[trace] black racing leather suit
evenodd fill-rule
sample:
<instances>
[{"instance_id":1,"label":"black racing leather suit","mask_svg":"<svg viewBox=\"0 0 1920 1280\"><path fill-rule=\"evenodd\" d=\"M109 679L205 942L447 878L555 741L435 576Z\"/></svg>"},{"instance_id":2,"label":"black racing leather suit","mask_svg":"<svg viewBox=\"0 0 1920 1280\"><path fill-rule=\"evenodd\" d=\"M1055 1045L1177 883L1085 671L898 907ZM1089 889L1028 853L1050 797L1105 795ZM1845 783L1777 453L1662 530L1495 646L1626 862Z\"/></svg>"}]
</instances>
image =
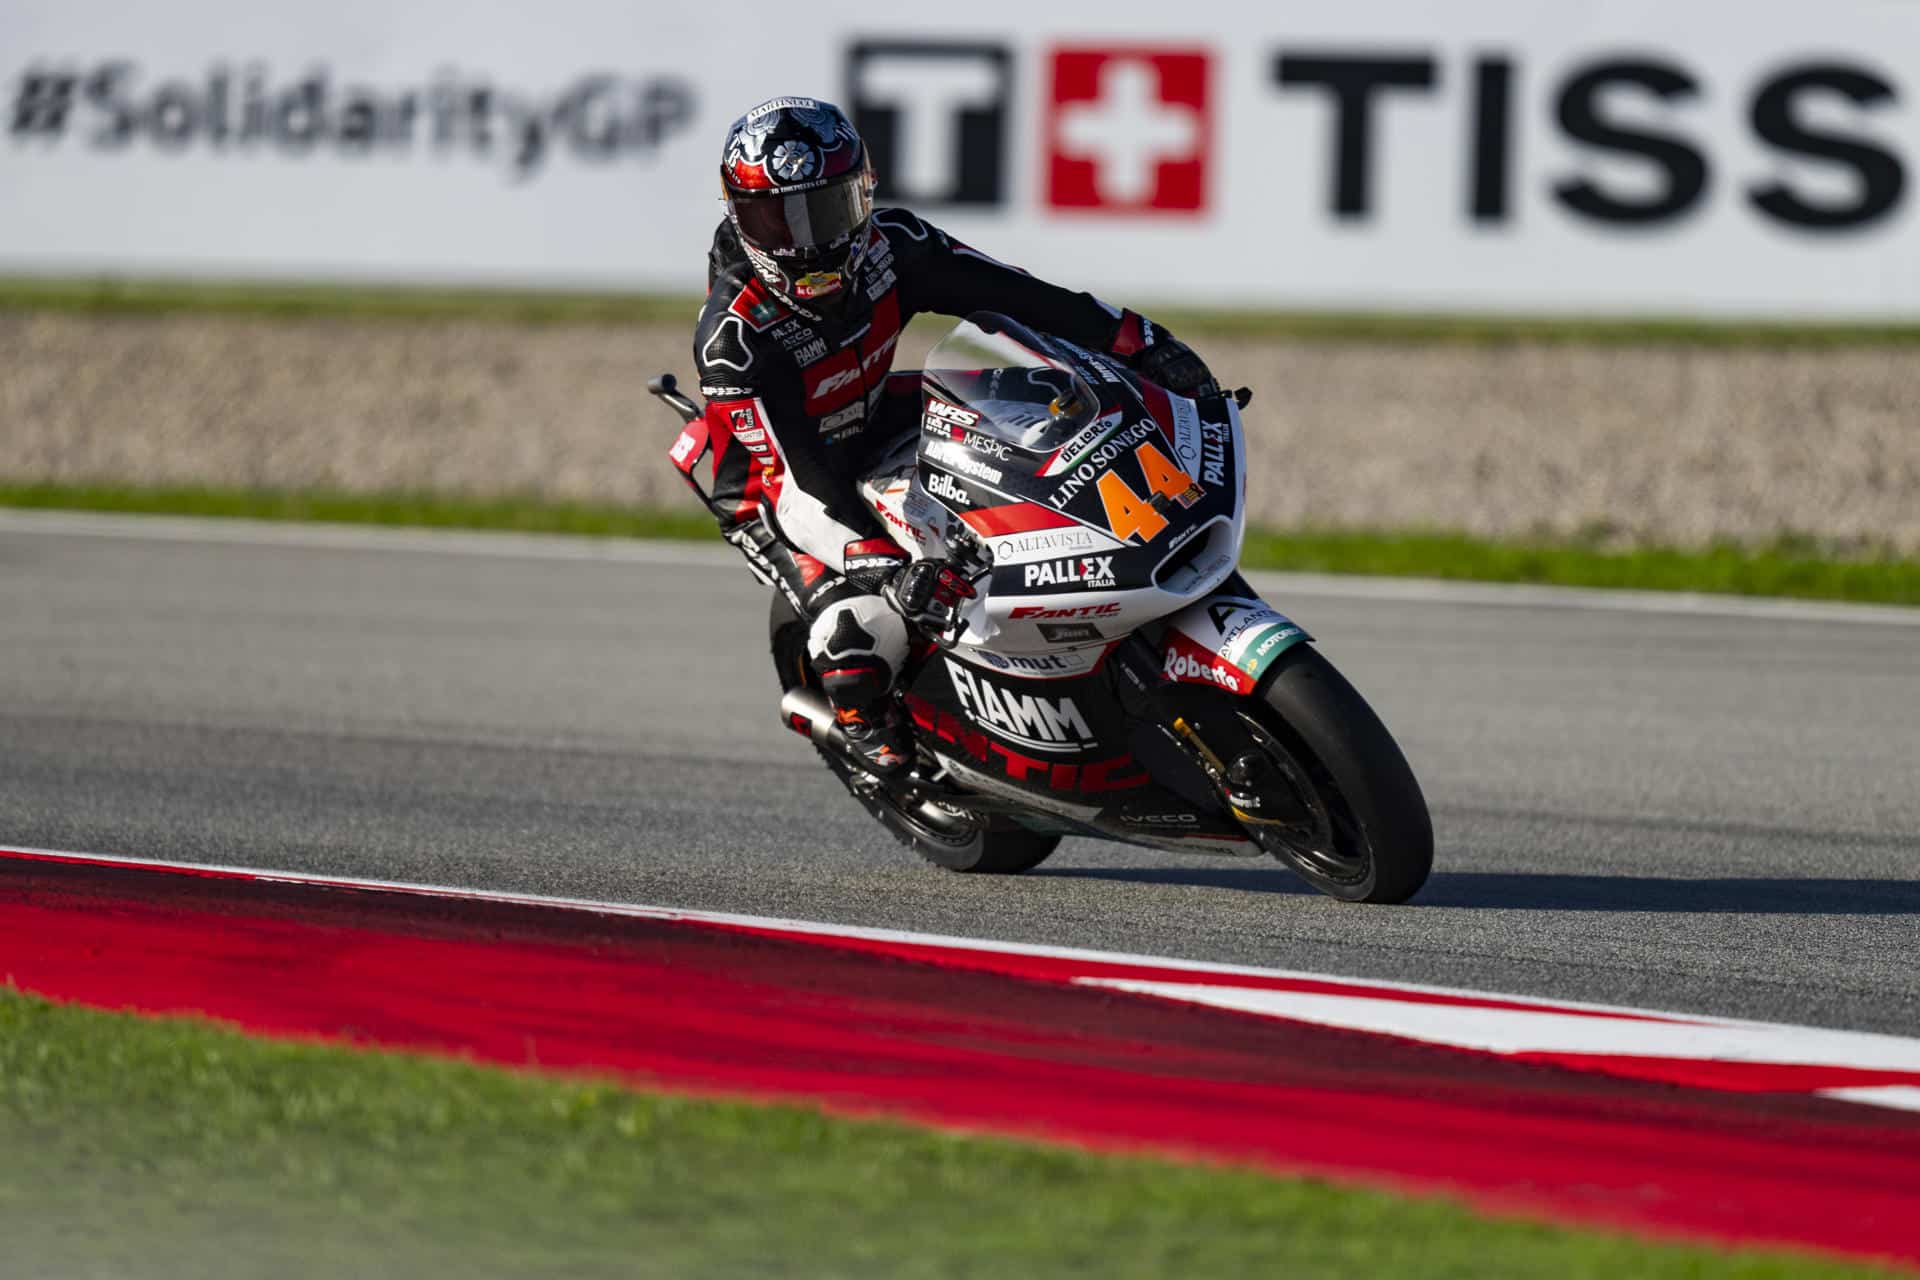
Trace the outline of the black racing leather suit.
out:
<instances>
[{"instance_id":1,"label":"black racing leather suit","mask_svg":"<svg viewBox=\"0 0 1920 1280\"><path fill-rule=\"evenodd\" d=\"M816 317L800 313L770 293L741 252L729 222L720 223L709 258L709 291L693 342L712 453L712 507L726 537L745 554L759 577L782 590L805 619L851 594L870 594L907 558L857 493L856 480L873 469L887 445L919 416L919 374L891 371L899 332L914 315L930 311L957 317L988 309L1092 349L1131 357L1153 331L1136 315L1053 285L972 250L906 210L881 207L871 215L868 248L841 313Z\"/></svg>"}]
</instances>

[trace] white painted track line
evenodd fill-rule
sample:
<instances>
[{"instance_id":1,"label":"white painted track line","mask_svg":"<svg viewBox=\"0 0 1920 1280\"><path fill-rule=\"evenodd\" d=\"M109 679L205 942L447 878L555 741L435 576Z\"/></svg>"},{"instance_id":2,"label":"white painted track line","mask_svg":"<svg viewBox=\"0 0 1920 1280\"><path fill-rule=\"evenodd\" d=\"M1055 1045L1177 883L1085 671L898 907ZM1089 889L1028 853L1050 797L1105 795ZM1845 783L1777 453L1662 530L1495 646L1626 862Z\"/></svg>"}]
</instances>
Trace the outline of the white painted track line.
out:
<instances>
[{"instance_id":1,"label":"white painted track line","mask_svg":"<svg viewBox=\"0 0 1920 1280\"><path fill-rule=\"evenodd\" d=\"M403 552L699 567L734 566L740 557L724 545L655 540L185 517L0 509L0 534L92 537L209 544L246 544L325 549ZM1802 622L1920 627L1920 608L1670 592L1609 590L1495 583L1256 571L1247 576L1283 610L1289 596L1462 606L1512 607Z\"/></svg>"}]
</instances>

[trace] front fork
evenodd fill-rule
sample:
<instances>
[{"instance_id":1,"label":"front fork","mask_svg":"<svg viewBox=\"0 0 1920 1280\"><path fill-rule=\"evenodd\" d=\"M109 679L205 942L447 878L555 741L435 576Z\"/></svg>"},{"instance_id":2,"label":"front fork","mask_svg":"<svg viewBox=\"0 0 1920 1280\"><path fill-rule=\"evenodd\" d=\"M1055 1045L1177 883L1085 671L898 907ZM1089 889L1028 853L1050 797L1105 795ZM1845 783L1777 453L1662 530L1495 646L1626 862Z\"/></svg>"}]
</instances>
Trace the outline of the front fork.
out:
<instances>
[{"instance_id":1,"label":"front fork","mask_svg":"<svg viewBox=\"0 0 1920 1280\"><path fill-rule=\"evenodd\" d=\"M1261 748L1243 719L1247 698L1203 686L1165 679L1157 645L1137 632L1118 645L1111 659L1122 706L1132 718L1144 721L1166 737L1196 768L1209 785L1212 800L1242 826L1281 825L1299 821L1305 814L1286 787L1277 787L1270 755Z\"/></svg>"}]
</instances>

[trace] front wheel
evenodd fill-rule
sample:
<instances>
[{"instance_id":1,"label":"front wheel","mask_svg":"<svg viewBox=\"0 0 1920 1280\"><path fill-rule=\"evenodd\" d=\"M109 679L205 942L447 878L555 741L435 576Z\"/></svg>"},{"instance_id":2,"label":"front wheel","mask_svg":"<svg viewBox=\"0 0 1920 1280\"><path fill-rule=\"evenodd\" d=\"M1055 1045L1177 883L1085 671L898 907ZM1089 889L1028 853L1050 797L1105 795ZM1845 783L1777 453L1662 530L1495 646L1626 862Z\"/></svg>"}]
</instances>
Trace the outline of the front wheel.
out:
<instances>
[{"instance_id":1,"label":"front wheel","mask_svg":"<svg viewBox=\"0 0 1920 1280\"><path fill-rule=\"evenodd\" d=\"M1433 841L1430 814L1417 780L1394 739L1364 699L1316 649L1301 643L1284 655L1261 700L1240 710L1242 725L1265 764L1250 792L1258 807L1236 813L1253 841L1324 893L1347 902L1404 903L1425 884L1432 867Z\"/></svg>"}]
</instances>

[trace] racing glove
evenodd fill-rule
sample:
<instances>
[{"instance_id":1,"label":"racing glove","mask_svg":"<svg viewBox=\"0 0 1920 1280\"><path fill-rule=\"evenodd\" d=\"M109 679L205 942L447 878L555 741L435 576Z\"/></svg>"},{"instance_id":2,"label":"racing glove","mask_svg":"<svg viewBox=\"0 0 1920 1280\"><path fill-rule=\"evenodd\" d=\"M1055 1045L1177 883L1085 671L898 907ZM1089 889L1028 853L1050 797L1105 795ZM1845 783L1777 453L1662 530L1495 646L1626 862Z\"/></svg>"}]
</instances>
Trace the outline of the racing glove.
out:
<instances>
[{"instance_id":1,"label":"racing glove","mask_svg":"<svg viewBox=\"0 0 1920 1280\"><path fill-rule=\"evenodd\" d=\"M1189 347L1164 328L1133 311L1122 311L1121 322L1109 350L1127 361L1132 368L1146 378L1180 395L1198 398L1220 394L1220 388L1204 361Z\"/></svg>"},{"instance_id":2,"label":"racing glove","mask_svg":"<svg viewBox=\"0 0 1920 1280\"><path fill-rule=\"evenodd\" d=\"M882 587L881 594L891 607L909 622L935 632L944 630L951 622L962 601L976 597L977 593L973 585L945 560L916 560L893 572Z\"/></svg>"}]
</instances>

